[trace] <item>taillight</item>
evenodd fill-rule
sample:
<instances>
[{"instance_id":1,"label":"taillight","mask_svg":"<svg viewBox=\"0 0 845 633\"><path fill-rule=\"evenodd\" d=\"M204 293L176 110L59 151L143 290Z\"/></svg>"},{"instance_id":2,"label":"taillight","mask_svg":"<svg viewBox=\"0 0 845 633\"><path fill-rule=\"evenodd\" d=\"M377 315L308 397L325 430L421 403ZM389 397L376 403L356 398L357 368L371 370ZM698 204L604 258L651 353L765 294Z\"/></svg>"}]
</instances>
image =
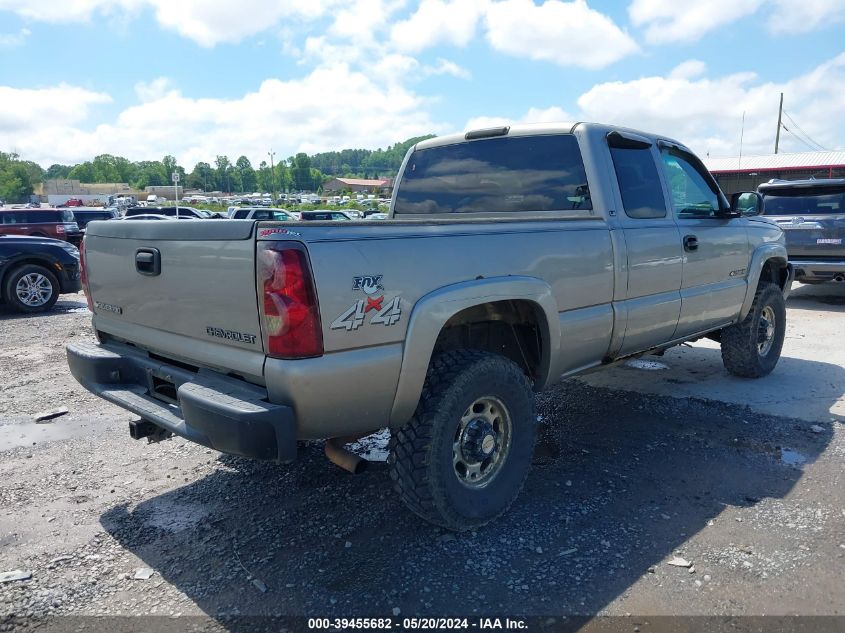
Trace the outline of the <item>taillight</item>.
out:
<instances>
[{"instance_id":1,"label":"taillight","mask_svg":"<svg viewBox=\"0 0 845 633\"><path fill-rule=\"evenodd\" d=\"M91 312L95 311L88 283L87 271L85 261L85 242L83 240L79 247L80 261L80 278L84 293L86 297L88 308Z\"/></svg>"},{"instance_id":2,"label":"taillight","mask_svg":"<svg viewBox=\"0 0 845 633\"><path fill-rule=\"evenodd\" d=\"M57 234L62 235L66 233L66 229L64 225L60 224L56 224L56 230Z\"/></svg>"},{"instance_id":3,"label":"taillight","mask_svg":"<svg viewBox=\"0 0 845 633\"><path fill-rule=\"evenodd\" d=\"M321 356L324 352L319 308L306 252L300 244L291 242L264 242L258 244L257 277L265 352L273 358L292 359Z\"/></svg>"}]
</instances>

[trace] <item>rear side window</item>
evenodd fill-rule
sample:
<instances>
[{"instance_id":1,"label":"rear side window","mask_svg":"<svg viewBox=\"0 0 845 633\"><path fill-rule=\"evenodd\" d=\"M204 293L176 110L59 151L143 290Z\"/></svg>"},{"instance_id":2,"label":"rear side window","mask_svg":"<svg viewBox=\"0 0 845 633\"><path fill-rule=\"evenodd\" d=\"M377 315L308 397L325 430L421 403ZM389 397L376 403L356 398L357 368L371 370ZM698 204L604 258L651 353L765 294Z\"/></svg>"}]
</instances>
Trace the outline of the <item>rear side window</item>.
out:
<instances>
[{"instance_id":1,"label":"rear side window","mask_svg":"<svg viewBox=\"0 0 845 633\"><path fill-rule=\"evenodd\" d=\"M75 222L72 212L68 210L63 210L59 211L34 211L26 212L25 216L29 223L48 223L71 222ZM65 219L68 215L70 219Z\"/></svg>"},{"instance_id":2,"label":"rear side window","mask_svg":"<svg viewBox=\"0 0 845 633\"><path fill-rule=\"evenodd\" d=\"M611 154L625 212L628 217L637 219L660 218L666 217L667 211L661 183L650 147L636 148L630 148L610 147Z\"/></svg>"},{"instance_id":3,"label":"rear side window","mask_svg":"<svg viewBox=\"0 0 845 633\"><path fill-rule=\"evenodd\" d=\"M395 215L410 214L518 213L548 211L592 210L588 184L578 143L574 136L566 134L544 136L508 137L488 139L415 151L409 159L400 182L394 209Z\"/></svg>"},{"instance_id":4,"label":"rear side window","mask_svg":"<svg viewBox=\"0 0 845 633\"><path fill-rule=\"evenodd\" d=\"M773 188L768 191L762 189L764 213L766 215L808 215L845 214L845 186L835 187Z\"/></svg>"},{"instance_id":5,"label":"rear side window","mask_svg":"<svg viewBox=\"0 0 845 633\"><path fill-rule=\"evenodd\" d=\"M233 218L236 219L246 219L251 211L248 209L238 209L240 210L235 211Z\"/></svg>"}]
</instances>

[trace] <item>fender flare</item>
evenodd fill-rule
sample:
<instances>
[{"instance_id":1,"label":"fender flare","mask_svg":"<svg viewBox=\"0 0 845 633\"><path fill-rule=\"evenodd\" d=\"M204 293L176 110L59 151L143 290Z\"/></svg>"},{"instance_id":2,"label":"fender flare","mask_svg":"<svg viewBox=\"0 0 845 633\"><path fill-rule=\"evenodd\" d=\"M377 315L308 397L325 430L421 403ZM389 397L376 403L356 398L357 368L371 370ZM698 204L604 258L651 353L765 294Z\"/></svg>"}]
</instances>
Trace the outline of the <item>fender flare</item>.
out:
<instances>
[{"instance_id":1,"label":"fender flare","mask_svg":"<svg viewBox=\"0 0 845 633\"><path fill-rule=\"evenodd\" d=\"M751 309L764 264L769 261L773 260L783 267L789 269L788 258L785 246L780 243L769 243L758 246L753 252L747 275L747 284L746 295L742 305L739 317L740 322L745 318ZM791 282L790 277L794 274L790 271L784 290L785 295L789 293Z\"/></svg>"},{"instance_id":2,"label":"fender flare","mask_svg":"<svg viewBox=\"0 0 845 633\"><path fill-rule=\"evenodd\" d=\"M465 309L485 303L509 300L526 300L536 305L539 315L546 321L542 325L545 329L542 336L543 348L539 373L535 388L539 390L547 382L550 375L556 376L553 365L557 364L560 341L560 324L557 305L550 286L540 279L526 276L508 276L481 279L457 283L440 288L420 298L413 308L405 337L402 362L396 391L390 417L390 426L394 428L405 424L411 417L418 403L435 344L442 328L451 317Z\"/></svg>"}]
</instances>

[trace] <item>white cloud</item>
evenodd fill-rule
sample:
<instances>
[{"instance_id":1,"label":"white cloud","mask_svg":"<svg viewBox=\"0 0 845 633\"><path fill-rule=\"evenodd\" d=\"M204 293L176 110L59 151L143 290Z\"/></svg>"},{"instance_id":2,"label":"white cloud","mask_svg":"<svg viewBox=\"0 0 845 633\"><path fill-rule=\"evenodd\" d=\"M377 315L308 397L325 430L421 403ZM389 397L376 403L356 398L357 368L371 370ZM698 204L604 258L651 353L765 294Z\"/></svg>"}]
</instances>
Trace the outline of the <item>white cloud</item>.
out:
<instances>
[{"instance_id":1,"label":"white cloud","mask_svg":"<svg viewBox=\"0 0 845 633\"><path fill-rule=\"evenodd\" d=\"M674 79L692 79L702 75L706 70L706 64L699 60L688 60L681 63L672 70L669 75L669 78Z\"/></svg>"},{"instance_id":2,"label":"white cloud","mask_svg":"<svg viewBox=\"0 0 845 633\"><path fill-rule=\"evenodd\" d=\"M211 46L225 42L236 42L275 26L282 18L291 17L313 19L322 16L340 0L276 0L272 2L260 0L177 0L39 0L0 0L0 10L12 11L23 17L34 20L58 23L88 21L98 16L135 16L145 9L154 11L158 23L164 28L178 33L202 46Z\"/></svg>"},{"instance_id":3,"label":"white cloud","mask_svg":"<svg viewBox=\"0 0 845 633\"><path fill-rule=\"evenodd\" d=\"M158 100L164 97L168 92L172 92L174 89L170 81L167 77L160 77L148 82L139 82L134 85L135 92L140 101L145 102L149 102Z\"/></svg>"},{"instance_id":4,"label":"white cloud","mask_svg":"<svg viewBox=\"0 0 845 633\"><path fill-rule=\"evenodd\" d=\"M13 143L18 147L24 147L26 137L36 132L44 125L63 126L78 124L85 121L94 105L111 103L111 96L64 84L52 87L40 89L25 89L0 86L0 138L12 138L12 143L0 143L0 147L10 147Z\"/></svg>"},{"instance_id":5,"label":"white cloud","mask_svg":"<svg viewBox=\"0 0 845 633\"><path fill-rule=\"evenodd\" d=\"M808 32L824 26L843 21L845 17L845 2L841 0L773 0L773 9L767 21L768 28L774 33L799 33Z\"/></svg>"},{"instance_id":6,"label":"white cloud","mask_svg":"<svg viewBox=\"0 0 845 633\"><path fill-rule=\"evenodd\" d=\"M27 38L31 35L31 31L26 28L22 28L16 33L0 33L0 48L9 48L21 46L26 42Z\"/></svg>"},{"instance_id":7,"label":"white cloud","mask_svg":"<svg viewBox=\"0 0 845 633\"><path fill-rule=\"evenodd\" d=\"M761 82L754 73L737 73L719 77L653 76L626 82L617 81L598 84L580 97L577 102L583 119L624 125L675 137L702 154L729 155L738 153L742 115L745 111L744 152L772 153L776 127L779 93L784 92L784 107L811 137L826 147L845 146L845 136L838 125L831 123L845 119L845 52L805 74L781 84ZM789 151L807 151L807 147L788 134L781 134L781 147Z\"/></svg>"},{"instance_id":8,"label":"white cloud","mask_svg":"<svg viewBox=\"0 0 845 633\"><path fill-rule=\"evenodd\" d=\"M390 36L393 46L400 50L415 52L440 44L449 44L457 46L465 46L475 35L477 23L489 5L489 0L422 0L417 9L410 17L393 25Z\"/></svg>"},{"instance_id":9,"label":"white cloud","mask_svg":"<svg viewBox=\"0 0 845 633\"><path fill-rule=\"evenodd\" d=\"M514 119L506 117L496 116L481 116L470 119L464 126L464 131L516 124L549 123L555 123L572 121L573 117L562 109L556 106L543 109L531 107L522 117Z\"/></svg>"},{"instance_id":10,"label":"white cloud","mask_svg":"<svg viewBox=\"0 0 845 633\"><path fill-rule=\"evenodd\" d=\"M604 67L638 51L638 47L634 40L605 15L590 8L584 0L565 2L558 0L548 0L538 6L531 0L505 0L491 5L487 12L487 38L493 49L516 56L553 62L565 66L576 66L593 69Z\"/></svg>"},{"instance_id":11,"label":"white cloud","mask_svg":"<svg viewBox=\"0 0 845 633\"><path fill-rule=\"evenodd\" d=\"M762 6L764 0L684 0L680 3L676 0L633 0L628 9L630 18L634 26L646 26L646 38L648 42L655 44L671 42L691 42L699 39L708 32L718 27L755 12Z\"/></svg>"},{"instance_id":12,"label":"white cloud","mask_svg":"<svg viewBox=\"0 0 845 633\"><path fill-rule=\"evenodd\" d=\"M428 100L399 85L384 85L363 73L354 71L344 64L320 67L302 79L287 81L268 79L257 90L234 99L188 98L162 78L135 87L141 102L122 111L115 120L92 127L85 125L91 105L108 101L108 96L65 85L37 90L0 89L0 147L14 147L22 155L43 164L80 162L104 152L122 155L134 160L155 159L172 153L189 169L198 161L212 161L216 154L226 154L233 160L242 153L259 163L271 145L284 157L300 151L312 152L347 147L383 147L418 134L444 131L444 126L432 121L426 110Z\"/></svg>"}]
</instances>

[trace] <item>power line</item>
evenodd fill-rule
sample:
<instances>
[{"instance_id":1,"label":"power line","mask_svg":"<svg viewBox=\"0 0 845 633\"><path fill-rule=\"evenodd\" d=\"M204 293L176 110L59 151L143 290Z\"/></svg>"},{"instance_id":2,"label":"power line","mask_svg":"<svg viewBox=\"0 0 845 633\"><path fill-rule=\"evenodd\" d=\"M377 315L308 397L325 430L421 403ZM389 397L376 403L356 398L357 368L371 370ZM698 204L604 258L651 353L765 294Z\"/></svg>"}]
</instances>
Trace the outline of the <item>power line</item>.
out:
<instances>
[{"instance_id":1,"label":"power line","mask_svg":"<svg viewBox=\"0 0 845 633\"><path fill-rule=\"evenodd\" d=\"M809 142L790 129L784 124L782 122L781 126L785 131L790 133L794 137L806 146L815 151L819 151L821 148L813 145Z\"/></svg>"},{"instance_id":2,"label":"power line","mask_svg":"<svg viewBox=\"0 0 845 633\"><path fill-rule=\"evenodd\" d=\"M784 110L784 113L789 120L804 136L808 140L813 144L817 146L821 150L825 151L829 151L807 134L795 120Z\"/></svg>"}]
</instances>

